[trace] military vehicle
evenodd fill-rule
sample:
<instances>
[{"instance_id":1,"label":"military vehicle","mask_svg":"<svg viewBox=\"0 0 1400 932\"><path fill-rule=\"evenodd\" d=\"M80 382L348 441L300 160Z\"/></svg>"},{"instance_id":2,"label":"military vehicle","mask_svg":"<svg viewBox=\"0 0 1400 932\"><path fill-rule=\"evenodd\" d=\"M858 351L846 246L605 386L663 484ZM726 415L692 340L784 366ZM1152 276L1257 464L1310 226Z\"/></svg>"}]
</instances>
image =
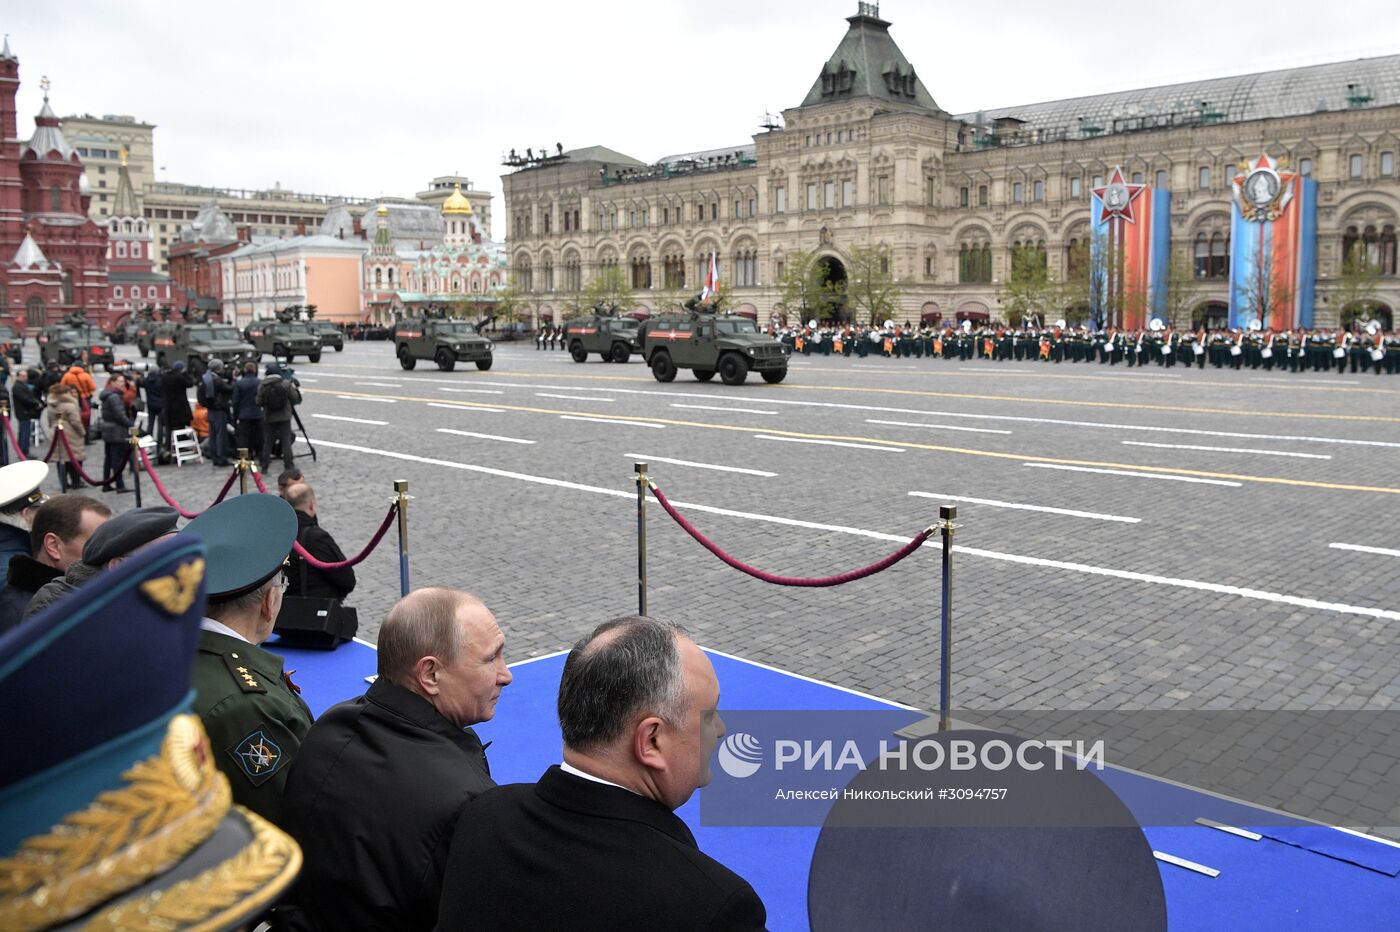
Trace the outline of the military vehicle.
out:
<instances>
[{"instance_id":1,"label":"military vehicle","mask_svg":"<svg viewBox=\"0 0 1400 932\"><path fill-rule=\"evenodd\" d=\"M155 307L148 305L138 310L132 317L128 331L140 354L144 358L148 357L153 350L156 333L163 327L167 330L174 325L170 322L171 308L167 306L160 309L160 320L156 319Z\"/></svg>"},{"instance_id":2,"label":"military vehicle","mask_svg":"<svg viewBox=\"0 0 1400 932\"><path fill-rule=\"evenodd\" d=\"M217 358L236 368L246 361L259 361L260 355L253 346L244 340L237 328L228 324L211 323L203 313L187 312L185 323L161 325L154 336L153 343L158 367L163 368L177 361L185 361L191 374L202 375L211 360Z\"/></svg>"},{"instance_id":3,"label":"military vehicle","mask_svg":"<svg viewBox=\"0 0 1400 932\"><path fill-rule=\"evenodd\" d=\"M638 337L640 322L630 317L617 317L615 308L609 309L599 303L591 315L566 321L564 325L564 342L575 362L582 363L586 361L590 353L596 353L605 361L626 363L632 353L641 351L641 343Z\"/></svg>"},{"instance_id":4,"label":"military vehicle","mask_svg":"<svg viewBox=\"0 0 1400 932\"><path fill-rule=\"evenodd\" d=\"M0 352L18 365L22 360L22 347L24 336L9 325L0 325Z\"/></svg>"},{"instance_id":5,"label":"military vehicle","mask_svg":"<svg viewBox=\"0 0 1400 932\"><path fill-rule=\"evenodd\" d=\"M279 311L275 320L256 321L245 328L244 336L260 356L266 353L291 363L297 355L305 355L309 362L316 363L321 359L322 345L321 338L313 331L311 321L297 318L301 307L294 305Z\"/></svg>"},{"instance_id":6,"label":"military vehicle","mask_svg":"<svg viewBox=\"0 0 1400 932\"><path fill-rule=\"evenodd\" d=\"M690 313L661 315L647 320L639 330L643 356L658 381L671 382L679 369L690 369L698 381L709 381L718 372L726 385L738 385L744 382L750 370L757 371L767 383L780 383L786 376L791 348L759 331L755 322L745 317L710 313L710 306L692 299L685 304Z\"/></svg>"},{"instance_id":7,"label":"military vehicle","mask_svg":"<svg viewBox=\"0 0 1400 932\"><path fill-rule=\"evenodd\" d=\"M43 328L37 337L42 365L54 359L62 366L69 366L86 354L88 362L93 368L100 364L110 372L114 364L114 353L112 344L98 326L90 323L78 312L67 316L58 324Z\"/></svg>"},{"instance_id":8,"label":"military vehicle","mask_svg":"<svg viewBox=\"0 0 1400 932\"><path fill-rule=\"evenodd\" d=\"M422 317L407 318L398 322L393 331L393 341L399 361L403 369L411 371L419 360L434 360L441 371L452 371L457 362L474 362L479 370L490 370L493 360L493 345L491 341L479 335L474 325L464 319L447 317L443 309L428 309Z\"/></svg>"},{"instance_id":9,"label":"military vehicle","mask_svg":"<svg viewBox=\"0 0 1400 932\"><path fill-rule=\"evenodd\" d=\"M337 352L344 352L344 334L335 324L325 320L311 320L310 325L313 332L320 337L323 348L333 348Z\"/></svg>"}]
</instances>

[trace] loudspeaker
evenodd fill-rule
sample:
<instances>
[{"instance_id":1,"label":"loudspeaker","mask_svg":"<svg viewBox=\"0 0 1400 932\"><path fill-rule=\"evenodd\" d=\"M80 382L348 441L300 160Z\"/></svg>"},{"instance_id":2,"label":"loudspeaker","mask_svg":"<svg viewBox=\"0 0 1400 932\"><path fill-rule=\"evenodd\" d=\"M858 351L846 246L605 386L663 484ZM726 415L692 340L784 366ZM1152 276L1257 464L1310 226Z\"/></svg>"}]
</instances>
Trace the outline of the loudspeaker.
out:
<instances>
[{"instance_id":1,"label":"loudspeaker","mask_svg":"<svg viewBox=\"0 0 1400 932\"><path fill-rule=\"evenodd\" d=\"M294 646L331 649L354 637L358 629L358 618L355 608L342 605L338 599L284 595L283 602L274 630L283 642Z\"/></svg>"}]
</instances>

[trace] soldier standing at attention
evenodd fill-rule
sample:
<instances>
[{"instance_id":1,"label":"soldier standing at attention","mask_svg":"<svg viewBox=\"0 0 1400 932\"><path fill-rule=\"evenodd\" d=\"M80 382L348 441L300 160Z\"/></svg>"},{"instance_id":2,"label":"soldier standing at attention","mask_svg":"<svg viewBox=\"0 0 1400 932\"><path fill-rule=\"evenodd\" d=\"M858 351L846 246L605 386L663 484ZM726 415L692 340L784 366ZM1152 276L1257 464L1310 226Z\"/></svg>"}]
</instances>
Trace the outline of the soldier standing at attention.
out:
<instances>
[{"instance_id":1,"label":"soldier standing at attention","mask_svg":"<svg viewBox=\"0 0 1400 932\"><path fill-rule=\"evenodd\" d=\"M298 524L293 508L275 495L239 496L209 508L180 532L202 539L206 547L208 599L193 675L196 709L209 735L215 761L231 783L233 801L280 825L282 795L289 766L313 722L311 713L283 667L283 659L259 647L273 632L286 582L282 567L294 543Z\"/></svg>"}]
</instances>

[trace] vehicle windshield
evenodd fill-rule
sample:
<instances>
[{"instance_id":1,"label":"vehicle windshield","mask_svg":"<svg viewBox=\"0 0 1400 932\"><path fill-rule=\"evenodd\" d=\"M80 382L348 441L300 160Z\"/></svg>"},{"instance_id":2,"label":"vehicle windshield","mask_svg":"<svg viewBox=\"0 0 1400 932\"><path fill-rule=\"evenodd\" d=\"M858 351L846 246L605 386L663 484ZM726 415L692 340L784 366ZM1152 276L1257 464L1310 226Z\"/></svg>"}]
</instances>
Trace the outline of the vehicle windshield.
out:
<instances>
[{"instance_id":1,"label":"vehicle windshield","mask_svg":"<svg viewBox=\"0 0 1400 932\"><path fill-rule=\"evenodd\" d=\"M757 327L753 321L746 318L721 318L716 320L716 331L718 335L741 334L757 334Z\"/></svg>"},{"instance_id":2,"label":"vehicle windshield","mask_svg":"<svg viewBox=\"0 0 1400 932\"><path fill-rule=\"evenodd\" d=\"M187 338L191 341L226 340L242 341L242 338L236 328L230 327L193 326L186 328Z\"/></svg>"},{"instance_id":3,"label":"vehicle windshield","mask_svg":"<svg viewBox=\"0 0 1400 932\"><path fill-rule=\"evenodd\" d=\"M55 338L59 340L78 340L82 338L78 330L71 329L65 329L57 331Z\"/></svg>"},{"instance_id":4,"label":"vehicle windshield","mask_svg":"<svg viewBox=\"0 0 1400 932\"><path fill-rule=\"evenodd\" d=\"M611 329L616 330L634 330L638 329L640 325L640 321L632 318L620 318L612 321L610 325Z\"/></svg>"},{"instance_id":5,"label":"vehicle windshield","mask_svg":"<svg viewBox=\"0 0 1400 932\"><path fill-rule=\"evenodd\" d=\"M224 340L242 341L243 337L236 327L218 327L213 329L213 339Z\"/></svg>"},{"instance_id":6,"label":"vehicle windshield","mask_svg":"<svg viewBox=\"0 0 1400 932\"><path fill-rule=\"evenodd\" d=\"M439 334L455 334L468 335L476 333L475 325L462 321L439 323L435 326L435 332Z\"/></svg>"},{"instance_id":7,"label":"vehicle windshield","mask_svg":"<svg viewBox=\"0 0 1400 932\"><path fill-rule=\"evenodd\" d=\"M287 332L302 333L310 333L310 326L303 322L284 323L282 326Z\"/></svg>"},{"instance_id":8,"label":"vehicle windshield","mask_svg":"<svg viewBox=\"0 0 1400 932\"><path fill-rule=\"evenodd\" d=\"M317 331L334 331L337 329L334 324L328 321L315 321L310 326Z\"/></svg>"}]
</instances>

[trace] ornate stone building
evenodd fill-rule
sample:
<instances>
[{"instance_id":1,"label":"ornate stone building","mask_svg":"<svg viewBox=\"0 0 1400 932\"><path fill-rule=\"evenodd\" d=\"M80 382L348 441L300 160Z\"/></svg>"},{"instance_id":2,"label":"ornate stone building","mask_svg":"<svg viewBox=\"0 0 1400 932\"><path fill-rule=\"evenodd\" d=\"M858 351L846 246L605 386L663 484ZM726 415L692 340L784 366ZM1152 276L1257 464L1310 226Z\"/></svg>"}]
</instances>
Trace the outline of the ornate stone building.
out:
<instances>
[{"instance_id":1,"label":"ornate stone building","mask_svg":"<svg viewBox=\"0 0 1400 932\"><path fill-rule=\"evenodd\" d=\"M806 98L748 144L643 162L602 147L569 151L536 161L503 177L511 272L548 316L565 310L600 267L622 268L647 309L676 291L698 290L709 253L718 252L722 278L734 287L735 303L766 316L783 310L777 288L787 257L798 251L817 252L830 278L845 278L852 247L883 247L902 290L903 317L1002 318L1003 287L1018 249L1038 258L1053 279L1064 280L1090 234L1090 194L1120 165L1126 179L1170 191L1172 260L1194 280L1193 320L1222 321L1229 296L1231 181L1239 164L1265 153L1318 182L1316 320L1321 326L1338 323L1342 259L1357 243L1380 271L1374 315L1392 321L1400 295L1396 272L1396 230L1400 222L1400 56L1389 56L955 115L942 111L898 47L876 5L862 2L839 46L822 66Z\"/></svg>"}]
</instances>

